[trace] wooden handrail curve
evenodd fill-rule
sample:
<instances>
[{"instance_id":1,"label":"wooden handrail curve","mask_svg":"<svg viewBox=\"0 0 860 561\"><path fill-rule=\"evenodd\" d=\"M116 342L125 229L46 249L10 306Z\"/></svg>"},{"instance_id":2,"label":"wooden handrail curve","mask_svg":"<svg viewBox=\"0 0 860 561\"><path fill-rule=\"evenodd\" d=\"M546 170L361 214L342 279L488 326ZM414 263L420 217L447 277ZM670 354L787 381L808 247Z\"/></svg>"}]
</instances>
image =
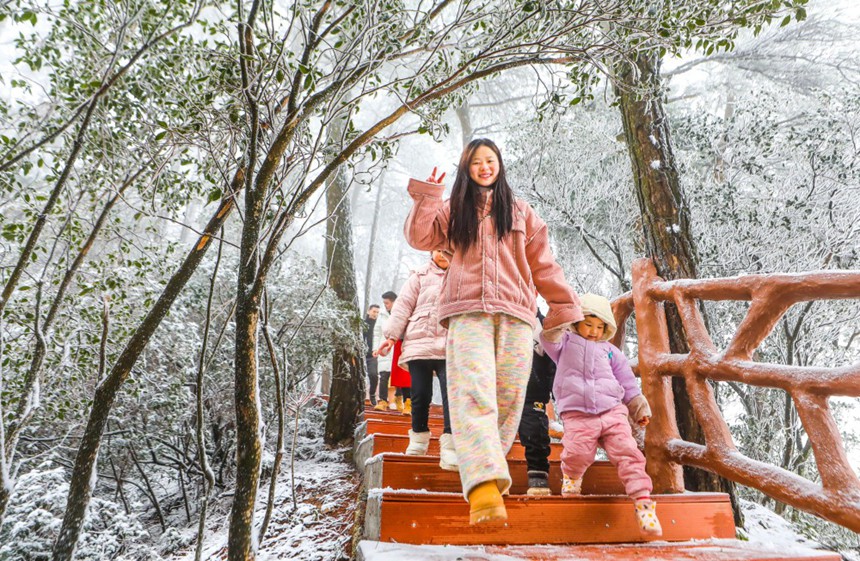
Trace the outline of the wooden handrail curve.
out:
<instances>
[{"instance_id":1,"label":"wooden handrail curve","mask_svg":"<svg viewBox=\"0 0 860 561\"><path fill-rule=\"evenodd\" d=\"M613 341L617 345L623 341L625 320L635 311L638 345L636 368L642 379L643 392L650 403L653 416L647 430L645 452L656 493L684 493L682 464L699 467L760 491L781 502L860 532L860 480L849 464L844 445L827 401L830 396L860 397L860 363L845 368L803 367L755 362L751 356L788 309L796 303L815 300L860 299L860 271L827 271L793 274L753 275L716 279L663 281L649 259L638 259L633 266L633 290L612 302L619 330ZM709 380L732 382L783 389L791 396L810 442L821 481L817 483L777 466L749 458L738 451L718 407ZM721 351L713 344L697 305L698 300L749 300L749 310L726 349ZM705 435L706 445L681 440L675 418L671 377L684 377L692 407ZM682 319L690 349L688 354L670 354L664 303L674 302Z\"/></svg>"}]
</instances>

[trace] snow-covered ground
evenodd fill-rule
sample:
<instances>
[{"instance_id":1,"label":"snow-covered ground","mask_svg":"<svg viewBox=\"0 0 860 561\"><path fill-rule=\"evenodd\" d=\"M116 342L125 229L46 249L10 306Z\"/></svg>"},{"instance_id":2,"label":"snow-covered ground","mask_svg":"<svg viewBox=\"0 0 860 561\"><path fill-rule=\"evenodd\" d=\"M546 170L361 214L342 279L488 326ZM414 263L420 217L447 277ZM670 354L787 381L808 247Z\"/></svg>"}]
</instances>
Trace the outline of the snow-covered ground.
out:
<instances>
[{"instance_id":1,"label":"snow-covered ground","mask_svg":"<svg viewBox=\"0 0 860 561\"><path fill-rule=\"evenodd\" d=\"M351 559L352 533L358 500L360 478L348 457L348 449L330 449L323 442L325 405L315 404L303 410L300 434L296 448L295 477L295 508L293 504L289 438L276 492L275 506L268 530L258 549L257 560L262 561L289 559L308 561L334 561ZM209 520L202 558L208 560L226 559L229 518L229 497L219 503ZM171 561L193 561L196 527L186 529L182 542L189 544L182 554L172 557ZM268 492L268 481L263 481L258 496L258 510L256 518L258 525L263 520Z\"/></svg>"}]
</instances>

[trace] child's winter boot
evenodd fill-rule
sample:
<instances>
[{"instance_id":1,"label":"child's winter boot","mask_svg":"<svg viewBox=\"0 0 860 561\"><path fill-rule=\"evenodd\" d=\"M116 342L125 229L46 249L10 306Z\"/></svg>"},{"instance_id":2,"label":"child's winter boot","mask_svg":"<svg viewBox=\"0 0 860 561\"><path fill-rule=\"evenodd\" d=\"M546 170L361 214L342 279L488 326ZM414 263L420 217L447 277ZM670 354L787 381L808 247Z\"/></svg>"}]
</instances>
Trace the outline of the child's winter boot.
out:
<instances>
[{"instance_id":1,"label":"child's winter boot","mask_svg":"<svg viewBox=\"0 0 860 561\"><path fill-rule=\"evenodd\" d=\"M381 398L373 408L374 410L379 411L384 411L388 409L389 404L387 400L382 399Z\"/></svg>"},{"instance_id":2,"label":"child's winter boot","mask_svg":"<svg viewBox=\"0 0 860 561\"><path fill-rule=\"evenodd\" d=\"M572 497L581 495L582 478L569 478L568 476L564 475L561 489L563 497Z\"/></svg>"},{"instance_id":3,"label":"child's winter boot","mask_svg":"<svg viewBox=\"0 0 860 561\"><path fill-rule=\"evenodd\" d=\"M440 449L440 468L449 471L459 471L458 459L454 445L452 435L447 433L441 434L439 439Z\"/></svg>"},{"instance_id":4,"label":"child's winter boot","mask_svg":"<svg viewBox=\"0 0 860 561\"><path fill-rule=\"evenodd\" d=\"M636 499L634 503L636 516L642 535L646 537L658 537L662 535L662 527L656 515L656 503L648 497Z\"/></svg>"},{"instance_id":5,"label":"child's winter boot","mask_svg":"<svg viewBox=\"0 0 860 561\"><path fill-rule=\"evenodd\" d=\"M430 431L416 433L410 429L408 433L409 435L409 444L405 453L407 455L426 455L428 449L431 436Z\"/></svg>"},{"instance_id":6,"label":"child's winter boot","mask_svg":"<svg viewBox=\"0 0 860 561\"><path fill-rule=\"evenodd\" d=\"M494 521L507 519L507 514L502 497L495 480L490 480L479 484L472 489L468 495L468 501L470 504L470 525L482 524Z\"/></svg>"},{"instance_id":7,"label":"child's winter boot","mask_svg":"<svg viewBox=\"0 0 860 561\"><path fill-rule=\"evenodd\" d=\"M544 471L532 470L528 470L528 486L527 495L532 496L546 496L551 495L551 491L548 480L548 473Z\"/></svg>"},{"instance_id":8,"label":"child's winter boot","mask_svg":"<svg viewBox=\"0 0 860 561\"><path fill-rule=\"evenodd\" d=\"M402 396L395 396L394 401L394 409L402 413L403 413L404 405Z\"/></svg>"},{"instance_id":9,"label":"child's winter boot","mask_svg":"<svg viewBox=\"0 0 860 561\"><path fill-rule=\"evenodd\" d=\"M407 416L411 416L412 412L412 410L411 399L406 399L403 406L402 414Z\"/></svg>"}]
</instances>

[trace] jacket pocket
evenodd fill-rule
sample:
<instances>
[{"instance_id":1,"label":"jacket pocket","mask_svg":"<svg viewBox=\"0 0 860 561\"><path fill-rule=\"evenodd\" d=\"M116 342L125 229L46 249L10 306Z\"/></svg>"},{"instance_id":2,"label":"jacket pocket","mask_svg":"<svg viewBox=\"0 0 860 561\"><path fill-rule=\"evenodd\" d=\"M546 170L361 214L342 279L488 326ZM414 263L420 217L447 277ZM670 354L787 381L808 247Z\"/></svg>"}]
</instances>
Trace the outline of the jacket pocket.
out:
<instances>
[{"instance_id":1,"label":"jacket pocket","mask_svg":"<svg viewBox=\"0 0 860 561\"><path fill-rule=\"evenodd\" d=\"M431 312L429 309L425 308L416 311L409 317L404 337L404 341L412 341L433 335L432 334L429 323Z\"/></svg>"},{"instance_id":2,"label":"jacket pocket","mask_svg":"<svg viewBox=\"0 0 860 561\"><path fill-rule=\"evenodd\" d=\"M508 271L517 271L517 279L512 279L514 291L512 300L519 305L525 306L531 301L529 291L533 290L533 285L531 271L525 252L526 237L525 222L516 210L515 212L511 235L510 245L505 249L506 257L509 261L506 265Z\"/></svg>"}]
</instances>

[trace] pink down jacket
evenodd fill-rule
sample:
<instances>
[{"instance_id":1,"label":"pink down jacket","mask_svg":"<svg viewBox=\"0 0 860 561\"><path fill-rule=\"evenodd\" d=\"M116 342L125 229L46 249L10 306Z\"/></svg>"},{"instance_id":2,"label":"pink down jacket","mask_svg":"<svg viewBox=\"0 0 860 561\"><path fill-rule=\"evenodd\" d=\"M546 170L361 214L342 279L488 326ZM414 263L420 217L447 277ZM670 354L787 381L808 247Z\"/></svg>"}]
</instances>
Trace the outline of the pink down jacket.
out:
<instances>
[{"instance_id":1,"label":"pink down jacket","mask_svg":"<svg viewBox=\"0 0 860 561\"><path fill-rule=\"evenodd\" d=\"M546 225L526 202L516 199L512 233L498 241L493 222L488 216L492 203L492 193L486 194L481 212L482 219L480 223L478 241L465 252L450 246L447 237L450 212L449 200L442 200L445 186L411 179L407 188L414 202L404 227L405 238L413 248L421 250L446 249L454 252L442 288L439 304L439 319L447 328L447 319L453 316L472 312L505 313L534 326L537 311L535 287L548 303L550 308L544 322L544 330L583 320L578 296L565 280L563 271L552 256Z\"/></svg>"},{"instance_id":2,"label":"pink down jacket","mask_svg":"<svg viewBox=\"0 0 860 561\"><path fill-rule=\"evenodd\" d=\"M390 317L384 328L384 336L389 339L403 339L402 350L398 363L402 368L408 368L408 361L420 359L445 359L447 330L438 323L438 302L445 271L432 261L414 271L404 285L393 306Z\"/></svg>"},{"instance_id":3,"label":"pink down jacket","mask_svg":"<svg viewBox=\"0 0 860 561\"><path fill-rule=\"evenodd\" d=\"M590 414L600 414L621 404L625 404L641 393L627 359L617 347L606 341L590 341L573 332L565 332L559 342L555 343L549 341L541 334L540 340L545 352L558 365L552 391L556 401L556 410L559 414L569 411L578 411Z\"/></svg>"}]
</instances>

